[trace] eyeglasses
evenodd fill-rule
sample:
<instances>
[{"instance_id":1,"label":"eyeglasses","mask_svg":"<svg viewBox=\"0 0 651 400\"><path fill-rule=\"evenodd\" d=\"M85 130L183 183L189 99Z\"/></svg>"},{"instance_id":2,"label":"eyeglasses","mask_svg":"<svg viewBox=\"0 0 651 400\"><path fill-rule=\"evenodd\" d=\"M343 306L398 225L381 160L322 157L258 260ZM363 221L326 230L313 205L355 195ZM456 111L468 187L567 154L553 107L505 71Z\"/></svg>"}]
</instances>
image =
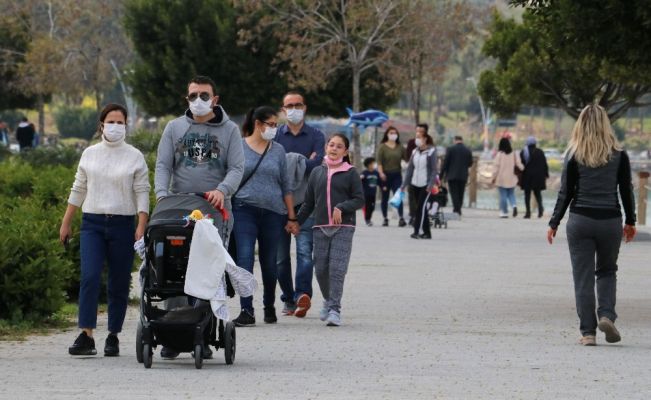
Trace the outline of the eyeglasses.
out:
<instances>
[{"instance_id":1,"label":"eyeglasses","mask_svg":"<svg viewBox=\"0 0 651 400\"><path fill-rule=\"evenodd\" d=\"M272 128L275 128L279 125L275 122L260 121L263 123L263 124L268 126Z\"/></svg>"},{"instance_id":2,"label":"eyeglasses","mask_svg":"<svg viewBox=\"0 0 651 400\"><path fill-rule=\"evenodd\" d=\"M305 107L305 104L301 103L291 103L283 106L284 109L301 109Z\"/></svg>"},{"instance_id":3,"label":"eyeglasses","mask_svg":"<svg viewBox=\"0 0 651 400\"><path fill-rule=\"evenodd\" d=\"M187 99L191 102L195 101L198 97L199 98L203 101L207 101L211 99L212 96L208 92L204 92L196 93L198 92L194 92L189 94L188 93Z\"/></svg>"}]
</instances>

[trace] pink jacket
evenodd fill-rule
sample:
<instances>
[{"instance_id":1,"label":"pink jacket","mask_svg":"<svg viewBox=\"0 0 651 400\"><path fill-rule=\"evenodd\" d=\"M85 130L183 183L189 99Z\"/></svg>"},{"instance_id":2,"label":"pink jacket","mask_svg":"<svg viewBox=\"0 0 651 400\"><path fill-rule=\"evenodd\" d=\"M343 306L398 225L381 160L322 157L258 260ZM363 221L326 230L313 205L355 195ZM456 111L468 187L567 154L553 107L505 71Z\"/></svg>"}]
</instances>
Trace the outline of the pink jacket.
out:
<instances>
[{"instance_id":1,"label":"pink jacket","mask_svg":"<svg viewBox=\"0 0 651 400\"><path fill-rule=\"evenodd\" d=\"M509 154L506 154L502 152L498 152L494 160L494 168L495 185L499 187L508 188L513 188L517 185L518 179L514 172L514 166L517 165L521 170L525 169L518 154L514 151Z\"/></svg>"}]
</instances>

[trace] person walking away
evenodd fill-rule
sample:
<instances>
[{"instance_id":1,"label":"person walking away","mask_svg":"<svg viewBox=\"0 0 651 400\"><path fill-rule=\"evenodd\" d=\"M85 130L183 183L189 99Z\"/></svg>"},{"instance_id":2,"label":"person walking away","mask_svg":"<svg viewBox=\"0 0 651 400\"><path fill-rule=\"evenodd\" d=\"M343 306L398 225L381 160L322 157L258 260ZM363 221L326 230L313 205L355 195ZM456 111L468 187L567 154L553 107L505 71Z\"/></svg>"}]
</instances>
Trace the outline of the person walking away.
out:
<instances>
[{"instance_id":1,"label":"person walking away","mask_svg":"<svg viewBox=\"0 0 651 400\"><path fill-rule=\"evenodd\" d=\"M287 223L296 224L292 194L287 175L285 149L278 143L273 141L277 132L277 113L272 107L263 106L249 111L242 128L245 162L244 179L233 197L233 213L235 221L233 234L236 250L237 265L252 273L254 265L256 240L258 244L258 255L262 276L264 289L263 302L265 323L277 323L277 318L274 305L277 277L277 269L276 265L278 238L283 232ZM255 326L255 317L252 297L240 298L241 313L233 322L238 326Z\"/></svg>"},{"instance_id":2,"label":"person walking away","mask_svg":"<svg viewBox=\"0 0 651 400\"><path fill-rule=\"evenodd\" d=\"M7 125L4 121L0 120L0 144L4 147L9 147L10 143L10 141L8 133L8 129Z\"/></svg>"},{"instance_id":3,"label":"person walking away","mask_svg":"<svg viewBox=\"0 0 651 400\"><path fill-rule=\"evenodd\" d=\"M378 172L381 180L380 183L382 190L381 205L381 209L383 216L383 222L382 226L388 226L388 204L391 192L394 193L400 189L402 182L401 161L403 157L404 150L400 143L399 132L396 127L390 126L386 129L376 156ZM398 207L399 222L398 226L402 227L406 225L403 215L403 204Z\"/></svg>"},{"instance_id":4,"label":"person walking away","mask_svg":"<svg viewBox=\"0 0 651 400\"><path fill-rule=\"evenodd\" d=\"M492 183L498 187L500 202L500 218L508 218L508 204L512 207L513 213L513 217L517 217L517 208L515 198L515 188L518 183L518 178L514 171L516 167L523 171L523 166L519 158L512 149L509 138L501 138L498 147L498 152L494 160L495 169Z\"/></svg>"},{"instance_id":5,"label":"person walking away","mask_svg":"<svg viewBox=\"0 0 651 400\"><path fill-rule=\"evenodd\" d=\"M282 313L289 316L293 315L300 318L304 318L311 306L313 270L313 234L312 230L313 218L308 218L301 226L300 234L295 237L296 247L296 267L294 283L292 279L292 271L290 251L291 243L291 236L288 232L279 235L278 253L277 258L278 280L282 292L281 299L284 303ZM275 140L282 145L287 153L297 153L307 157L305 175L305 180L309 179L311 171L322 163L325 145L325 135L319 130L311 126L305 122L305 115L307 108L304 96L296 91L290 91L284 96L282 110L285 115L287 123L279 127ZM295 213L299 209L303 200L297 197L295 201ZM295 187L299 186L300 182L295 182Z\"/></svg>"},{"instance_id":6,"label":"person walking away","mask_svg":"<svg viewBox=\"0 0 651 400\"><path fill-rule=\"evenodd\" d=\"M430 135L422 132L417 132L416 141L417 146L412 153L407 169L402 189L409 185L417 201L418 207L415 213L413 223L414 233L410 234L412 239L431 239L430 223L427 211L428 196L431 192L435 184L437 176L437 165L438 159L436 149ZM423 233L418 235L422 229Z\"/></svg>"},{"instance_id":7,"label":"person walking away","mask_svg":"<svg viewBox=\"0 0 651 400\"><path fill-rule=\"evenodd\" d=\"M580 345L596 346L596 328L605 333L606 343L620 342L621 336L614 324L617 317L615 309L616 299L617 263L622 237L629 243L636 234L635 203L629 158L626 152L621 149L614 135L606 110L599 105L589 105L583 109L573 129L562 173L562 182L547 234L548 243L552 244L559 225L568 207L570 211L566 229L573 275L576 307L580 322ZM622 230L621 205L625 212L625 221ZM598 303L595 302L595 277Z\"/></svg>"},{"instance_id":8,"label":"person walking away","mask_svg":"<svg viewBox=\"0 0 651 400\"><path fill-rule=\"evenodd\" d=\"M338 133L328 139L324 165L314 169L309 178L305 201L297 216L300 225L314 212L314 248L315 270L317 281L324 299L324 303L319 315L321 320L327 322L327 326L340 326L342 322L341 317L341 302L343 294L344 282L349 263L355 226L355 214L364 204L364 196L359 172L348 161L349 140L344 134Z\"/></svg>"},{"instance_id":9,"label":"person walking away","mask_svg":"<svg viewBox=\"0 0 651 400\"><path fill-rule=\"evenodd\" d=\"M542 218L544 211L542 196L542 190L546 190L546 181L549 177L548 166L544 152L536 147L536 140L532 135L526 139L524 150L520 153L522 163L524 166L524 170L522 174L521 184L525 197L526 212L524 218L531 218L531 209L530 205L531 197L531 193L533 192L538 205L538 218Z\"/></svg>"},{"instance_id":10,"label":"person walking away","mask_svg":"<svg viewBox=\"0 0 651 400\"><path fill-rule=\"evenodd\" d=\"M244 168L244 158L242 140L238 126L232 122L222 107L218 104L219 98L214 80L205 76L195 76L188 82L186 98L189 107L185 114L169 122L165 128L158 146L154 183L156 199L175 193L189 193L206 192L208 201L217 209L225 208L231 215L231 197L240 185ZM182 296L166 300L166 309L188 305L187 296ZM160 353L163 358L175 358L180 353L164 346ZM228 241L233 225L233 218L226 220L225 246L228 246ZM204 356L209 359L211 350L205 345Z\"/></svg>"},{"instance_id":11,"label":"person walking away","mask_svg":"<svg viewBox=\"0 0 651 400\"><path fill-rule=\"evenodd\" d=\"M149 190L148 169L143 155L140 151L125 142L127 111L123 105L107 104L100 113L98 129L102 141L85 149L81 157L68 201L68 205L60 227L60 240L65 245L72 236L71 222L78 208L82 208L83 213L80 238L81 277L80 281L78 326L82 331L68 350L70 355L96 355L93 331L96 327L98 303L103 264L108 264L108 335L105 342L104 356L119 356L118 335L122 329L127 307L134 256L134 243L143 237L149 214ZM138 222L134 230L136 214Z\"/></svg>"},{"instance_id":12,"label":"person walking away","mask_svg":"<svg viewBox=\"0 0 651 400\"><path fill-rule=\"evenodd\" d=\"M453 212L461 216L465 189L469 176L469 169L473 163L472 152L464 145L462 136L455 136L453 145L446 150L445 158L441 170L441 178L447 182L453 206Z\"/></svg>"},{"instance_id":13,"label":"person walking away","mask_svg":"<svg viewBox=\"0 0 651 400\"><path fill-rule=\"evenodd\" d=\"M26 117L22 117L21 121L16 129L16 138L19 144L21 152L25 150L33 147L35 132L34 125L30 123Z\"/></svg>"},{"instance_id":14,"label":"person walking away","mask_svg":"<svg viewBox=\"0 0 651 400\"><path fill-rule=\"evenodd\" d=\"M365 221L367 226L372 226L372 215L375 209L378 184L380 180L380 176L376 169L376 165L375 158L369 157L364 160L364 165L365 169L360 176L363 185L365 201L364 212Z\"/></svg>"}]
</instances>

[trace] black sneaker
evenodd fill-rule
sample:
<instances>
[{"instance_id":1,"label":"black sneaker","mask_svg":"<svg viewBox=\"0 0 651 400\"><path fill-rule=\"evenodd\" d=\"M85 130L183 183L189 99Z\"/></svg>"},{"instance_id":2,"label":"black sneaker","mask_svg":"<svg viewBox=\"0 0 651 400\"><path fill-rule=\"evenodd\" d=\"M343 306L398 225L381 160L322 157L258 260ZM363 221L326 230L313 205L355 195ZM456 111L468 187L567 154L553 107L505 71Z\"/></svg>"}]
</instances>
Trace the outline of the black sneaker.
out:
<instances>
[{"instance_id":1,"label":"black sneaker","mask_svg":"<svg viewBox=\"0 0 651 400\"><path fill-rule=\"evenodd\" d=\"M73 345L69 349L69 355L82 356L96 355L97 353L95 346L95 342L93 338L88 336L86 332L82 331L76 339Z\"/></svg>"},{"instance_id":2,"label":"black sneaker","mask_svg":"<svg viewBox=\"0 0 651 400\"><path fill-rule=\"evenodd\" d=\"M431 239L431 234L420 234L422 235L417 236L421 239Z\"/></svg>"},{"instance_id":3,"label":"black sneaker","mask_svg":"<svg viewBox=\"0 0 651 400\"><path fill-rule=\"evenodd\" d=\"M255 319L254 315L250 312L246 310L242 309L242 310L239 316L233 320L233 322L236 326L241 327L254 326L255 324Z\"/></svg>"},{"instance_id":4,"label":"black sneaker","mask_svg":"<svg viewBox=\"0 0 651 400\"><path fill-rule=\"evenodd\" d=\"M105 343L104 352L104 356L109 356L107 357L115 356L119 356L119 341L117 335L111 333L107 337Z\"/></svg>"},{"instance_id":5,"label":"black sneaker","mask_svg":"<svg viewBox=\"0 0 651 400\"><path fill-rule=\"evenodd\" d=\"M276 323L277 321L275 307L271 306L269 307L265 307L264 310L264 322L270 324Z\"/></svg>"},{"instance_id":6,"label":"black sneaker","mask_svg":"<svg viewBox=\"0 0 651 400\"><path fill-rule=\"evenodd\" d=\"M517 207L514 207L513 210L513 216L514 218L517 217L518 213Z\"/></svg>"},{"instance_id":7,"label":"black sneaker","mask_svg":"<svg viewBox=\"0 0 651 400\"><path fill-rule=\"evenodd\" d=\"M383 221L382 226L384 227L388 226L389 222L389 221L386 217Z\"/></svg>"},{"instance_id":8,"label":"black sneaker","mask_svg":"<svg viewBox=\"0 0 651 400\"><path fill-rule=\"evenodd\" d=\"M399 227L403 227L407 225L407 224L404 219L405 218L400 218L399 221L398 225Z\"/></svg>"},{"instance_id":9,"label":"black sneaker","mask_svg":"<svg viewBox=\"0 0 651 400\"><path fill-rule=\"evenodd\" d=\"M419 239L419 235L415 233L414 233L409 236L413 239Z\"/></svg>"},{"instance_id":10,"label":"black sneaker","mask_svg":"<svg viewBox=\"0 0 651 400\"><path fill-rule=\"evenodd\" d=\"M179 356L180 353L168 347L162 347L160 354L162 359L174 359Z\"/></svg>"}]
</instances>

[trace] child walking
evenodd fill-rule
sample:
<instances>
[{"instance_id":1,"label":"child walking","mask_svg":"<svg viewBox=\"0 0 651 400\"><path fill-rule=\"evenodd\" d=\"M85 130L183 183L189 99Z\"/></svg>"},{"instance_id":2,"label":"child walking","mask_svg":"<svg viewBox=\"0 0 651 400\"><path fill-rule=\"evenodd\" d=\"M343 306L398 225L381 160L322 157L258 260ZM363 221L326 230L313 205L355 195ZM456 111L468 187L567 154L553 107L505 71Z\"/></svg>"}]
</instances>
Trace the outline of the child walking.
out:
<instances>
[{"instance_id":1,"label":"child walking","mask_svg":"<svg viewBox=\"0 0 651 400\"><path fill-rule=\"evenodd\" d=\"M380 176L376 169L376 160L372 157L368 157L363 162L365 169L360 176L362 182L365 200L364 211L365 222L368 227L372 226L372 215L375 209L376 196L378 183L380 180Z\"/></svg>"},{"instance_id":2,"label":"child walking","mask_svg":"<svg viewBox=\"0 0 651 400\"><path fill-rule=\"evenodd\" d=\"M297 216L300 225L314 212L314 263L316 277L325 302L320 314L320 320L327 322L327 326L341 326L341 302L345 276L347 272L355 227L355 212L364 205L364 196L359 172L349 162L348 156L349 140L345 135L338 133L330 137L326 144L324 164L314 169L309 178L305 200Z\"/></svg>"}]
</instances>

